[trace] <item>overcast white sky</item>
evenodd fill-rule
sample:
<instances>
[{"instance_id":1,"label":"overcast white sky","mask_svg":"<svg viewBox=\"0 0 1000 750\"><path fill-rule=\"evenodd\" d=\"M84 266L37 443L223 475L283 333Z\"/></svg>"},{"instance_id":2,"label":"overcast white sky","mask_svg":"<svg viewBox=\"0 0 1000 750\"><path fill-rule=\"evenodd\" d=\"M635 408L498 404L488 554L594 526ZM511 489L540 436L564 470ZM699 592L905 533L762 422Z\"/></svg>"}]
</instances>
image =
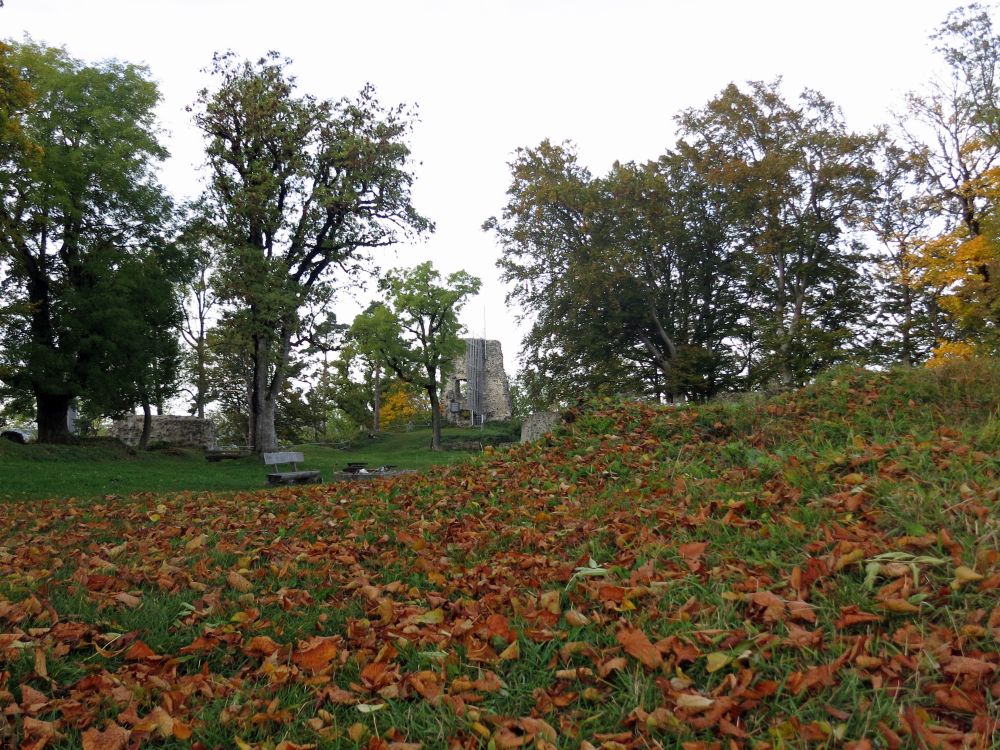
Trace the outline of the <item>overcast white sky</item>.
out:
<instances>
[{"instance_id":1,"label":"overcast white sky","mask_svg":"<svg viewBox=\"0 0 1000 750\"><path fill-rule=\"evenodd\" d=\"M383 103L417 102L421 117L412 141L417 177L414 196L418 209L437 223L437 232L427 241L380 259L382 267L411 266L430 258L444 273L462 268L484 279L484 291L468 304L463 318L472 333L502 340L508 371L514 371L521 338L496 271L497 246L479 226L503 207L509 179L507 164L516 148L536 145L544 138L575 141L583 162L600 174L615 161L654 159L674 142L673 116L684 108L702 106L730 82L783 76L789 98L810 86L840 105L850 126L859 130L887 121L906 91L920 87L940 66L926 37L958 3L953 0L645 0L394 0L390 1L278 0L6 0L0 11L0 38L20 39L25 33L88 61L111 58L147 64L164 97L160 111L172 156L163 171L163 181L178 199L198 193L202 142L185 109L208 79L202 73L214 51L229 49L253 59L272 49L292 58L301 89L329 99L354 94L368 81L374 84ZM339 317L349 323L358 305L345 304Z\"/></svg>"}]
</instances>

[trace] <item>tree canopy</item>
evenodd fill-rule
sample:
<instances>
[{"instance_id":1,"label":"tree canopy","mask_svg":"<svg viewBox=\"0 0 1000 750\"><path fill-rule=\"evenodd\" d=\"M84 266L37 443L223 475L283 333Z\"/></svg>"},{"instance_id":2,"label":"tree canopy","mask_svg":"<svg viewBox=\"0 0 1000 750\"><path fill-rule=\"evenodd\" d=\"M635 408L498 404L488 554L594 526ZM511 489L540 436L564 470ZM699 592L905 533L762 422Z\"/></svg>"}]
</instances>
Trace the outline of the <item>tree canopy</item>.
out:
<instances>
[{"instance_id":1,"label":"tree canopy","mask_svg":"<svg viewBox=\"0 0 1000 750\"><path fill-rule=\"evenodd\" d=\"M142 321L144 313L119 296L101 294L101 285L109 273L125 275L147 266L141 259L158 252L171 205L156 178L156 164L167 155L159 142L154 113L160 95L145 68L111 60L93 66L72 58L63 50L26 42L4 47L0 66L5 109L0 138L22 144L20 148L4 150L4 167L0 172L0 265L4 303L0 311L0 334L3 338L0 377L7 392L31 397L35 402L40 441L67 441L67 411L72 398L98 391L125 391L134 386L118 323ZM143 329L143 338L155 334Z\"/></svg>"}]
</instances>

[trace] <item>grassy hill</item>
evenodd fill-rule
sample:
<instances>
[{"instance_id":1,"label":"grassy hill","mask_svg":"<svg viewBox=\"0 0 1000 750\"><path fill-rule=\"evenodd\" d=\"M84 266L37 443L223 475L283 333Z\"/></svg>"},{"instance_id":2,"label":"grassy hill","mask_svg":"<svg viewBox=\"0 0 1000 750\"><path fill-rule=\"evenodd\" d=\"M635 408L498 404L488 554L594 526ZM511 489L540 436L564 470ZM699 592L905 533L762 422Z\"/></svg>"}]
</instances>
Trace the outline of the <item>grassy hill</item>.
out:
<instances>
[{"instance_id":1,"label":"grassy hill","mask_svg":"<svg viewBox=\"0 0 1000 750\"><path fill-rule=\"evenodd\" d=\"M204 492L93 501L12 502L0 511L0 717L0 734L32 747L124 747L125 741L159 747L346 748L651 748L992 748L1000 742L1000 500L1000 365L982 360L933 371L835 372L808 388L771 401L674 409L608 402L589 404L563 431L539 443L488 452L470 462L379 482L212 495Z\"/></svg>"}]
</instances>

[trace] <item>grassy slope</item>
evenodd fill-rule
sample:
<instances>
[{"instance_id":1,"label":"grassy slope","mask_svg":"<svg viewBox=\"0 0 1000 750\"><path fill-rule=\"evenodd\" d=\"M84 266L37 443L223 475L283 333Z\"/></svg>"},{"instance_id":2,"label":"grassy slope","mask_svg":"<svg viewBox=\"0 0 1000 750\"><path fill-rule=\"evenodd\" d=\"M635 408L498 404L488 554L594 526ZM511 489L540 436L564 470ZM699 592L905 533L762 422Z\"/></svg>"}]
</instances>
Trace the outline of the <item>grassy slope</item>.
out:
<instances>
[{"instance_id":1,"label":"grassy slope","mask_svg":"<svg viewBox=\"0 0 1000 750\"><path fill-rule=\"evenodd\" d=\"M6 703L10 738L59 730L58 748L125 732L163 747L276 746L282 741L327 747L386 748L403 739L430 747L680 747L890 747L996 747L1000 695L1000 554L997 487L1000 475L1000 365L980 362L936 372L834 373L813 387L768 403L671 410L599 403L550 440L486 454L470 464L364 485L299 488L216 497L189 494L100 503L16 503L1 507L0 542L0 634L0 715ZM15 716L14 702L27 714L45 726Z\"/></svg>"},{"instance_id":2,"label":"grassy slope","mask_svg":"<svg viewBox=\"0 0 1000 750\"><path fill-rule=\"evenodd\" d=\"M0 441L0 500L56 498L91 498L111 495L126 496L138 493L159 493L189 491L230 491L260 489L265 483L266 469L260 461L252 457L215 463L206 462L202 452L194 450L159 450L136 454L113 442L104 441L74 446L17 445L8 441ZM302 468L319 469L327 478L350 462L365 462L371 465L394 464L403 469L422 469L432 465L456 463L470 454L462 451L431 452L428 448L430 437L429 428L406 433L385 433L374 439L360 438L346 450L310 445L299 447L307 459ZM443 442L446 447L450 441L489 440L509 439L504 426L487 426L486 431L449 428L443 429Z\"/></svg>"}]
</instances>

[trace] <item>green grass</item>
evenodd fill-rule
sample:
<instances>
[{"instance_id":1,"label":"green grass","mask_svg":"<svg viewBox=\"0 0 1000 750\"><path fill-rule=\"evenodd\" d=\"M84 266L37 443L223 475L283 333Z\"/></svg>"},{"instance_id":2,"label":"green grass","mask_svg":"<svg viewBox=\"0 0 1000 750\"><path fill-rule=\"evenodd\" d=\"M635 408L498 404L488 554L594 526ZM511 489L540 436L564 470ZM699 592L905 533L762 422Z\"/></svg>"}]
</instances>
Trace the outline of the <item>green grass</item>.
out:
<instances>
[{"instance_id":1,"label":"green grass","mask_svg":"<svg viewBox=\"0 0 1000 750\"><path fill-rule=\"evenodd\" d=\"M69 446L21 445L0 439L0 501L58 498L90 499L111 496L125 497L141 493L228 492L261 489L266 485L266 468L256 456L218 462L207 462L202 451L191 449L161 449L144 452L131 451L115 441L102 439ZM442 431L443 452L430 451L430 428L398 433L383 432L375 438L359 437L345 449L319 445L292 446L305 454L305 462L300 468L320 471L328 479L350 462L364 462L371 466L394 465L399 469L420 470L433 466L460 463L475 453L466 443L496 443L515 439L508 425L487 425L483 430L445 427ZM446 450L457 445L461 450Z\"/></svg>"}]
</instances>

